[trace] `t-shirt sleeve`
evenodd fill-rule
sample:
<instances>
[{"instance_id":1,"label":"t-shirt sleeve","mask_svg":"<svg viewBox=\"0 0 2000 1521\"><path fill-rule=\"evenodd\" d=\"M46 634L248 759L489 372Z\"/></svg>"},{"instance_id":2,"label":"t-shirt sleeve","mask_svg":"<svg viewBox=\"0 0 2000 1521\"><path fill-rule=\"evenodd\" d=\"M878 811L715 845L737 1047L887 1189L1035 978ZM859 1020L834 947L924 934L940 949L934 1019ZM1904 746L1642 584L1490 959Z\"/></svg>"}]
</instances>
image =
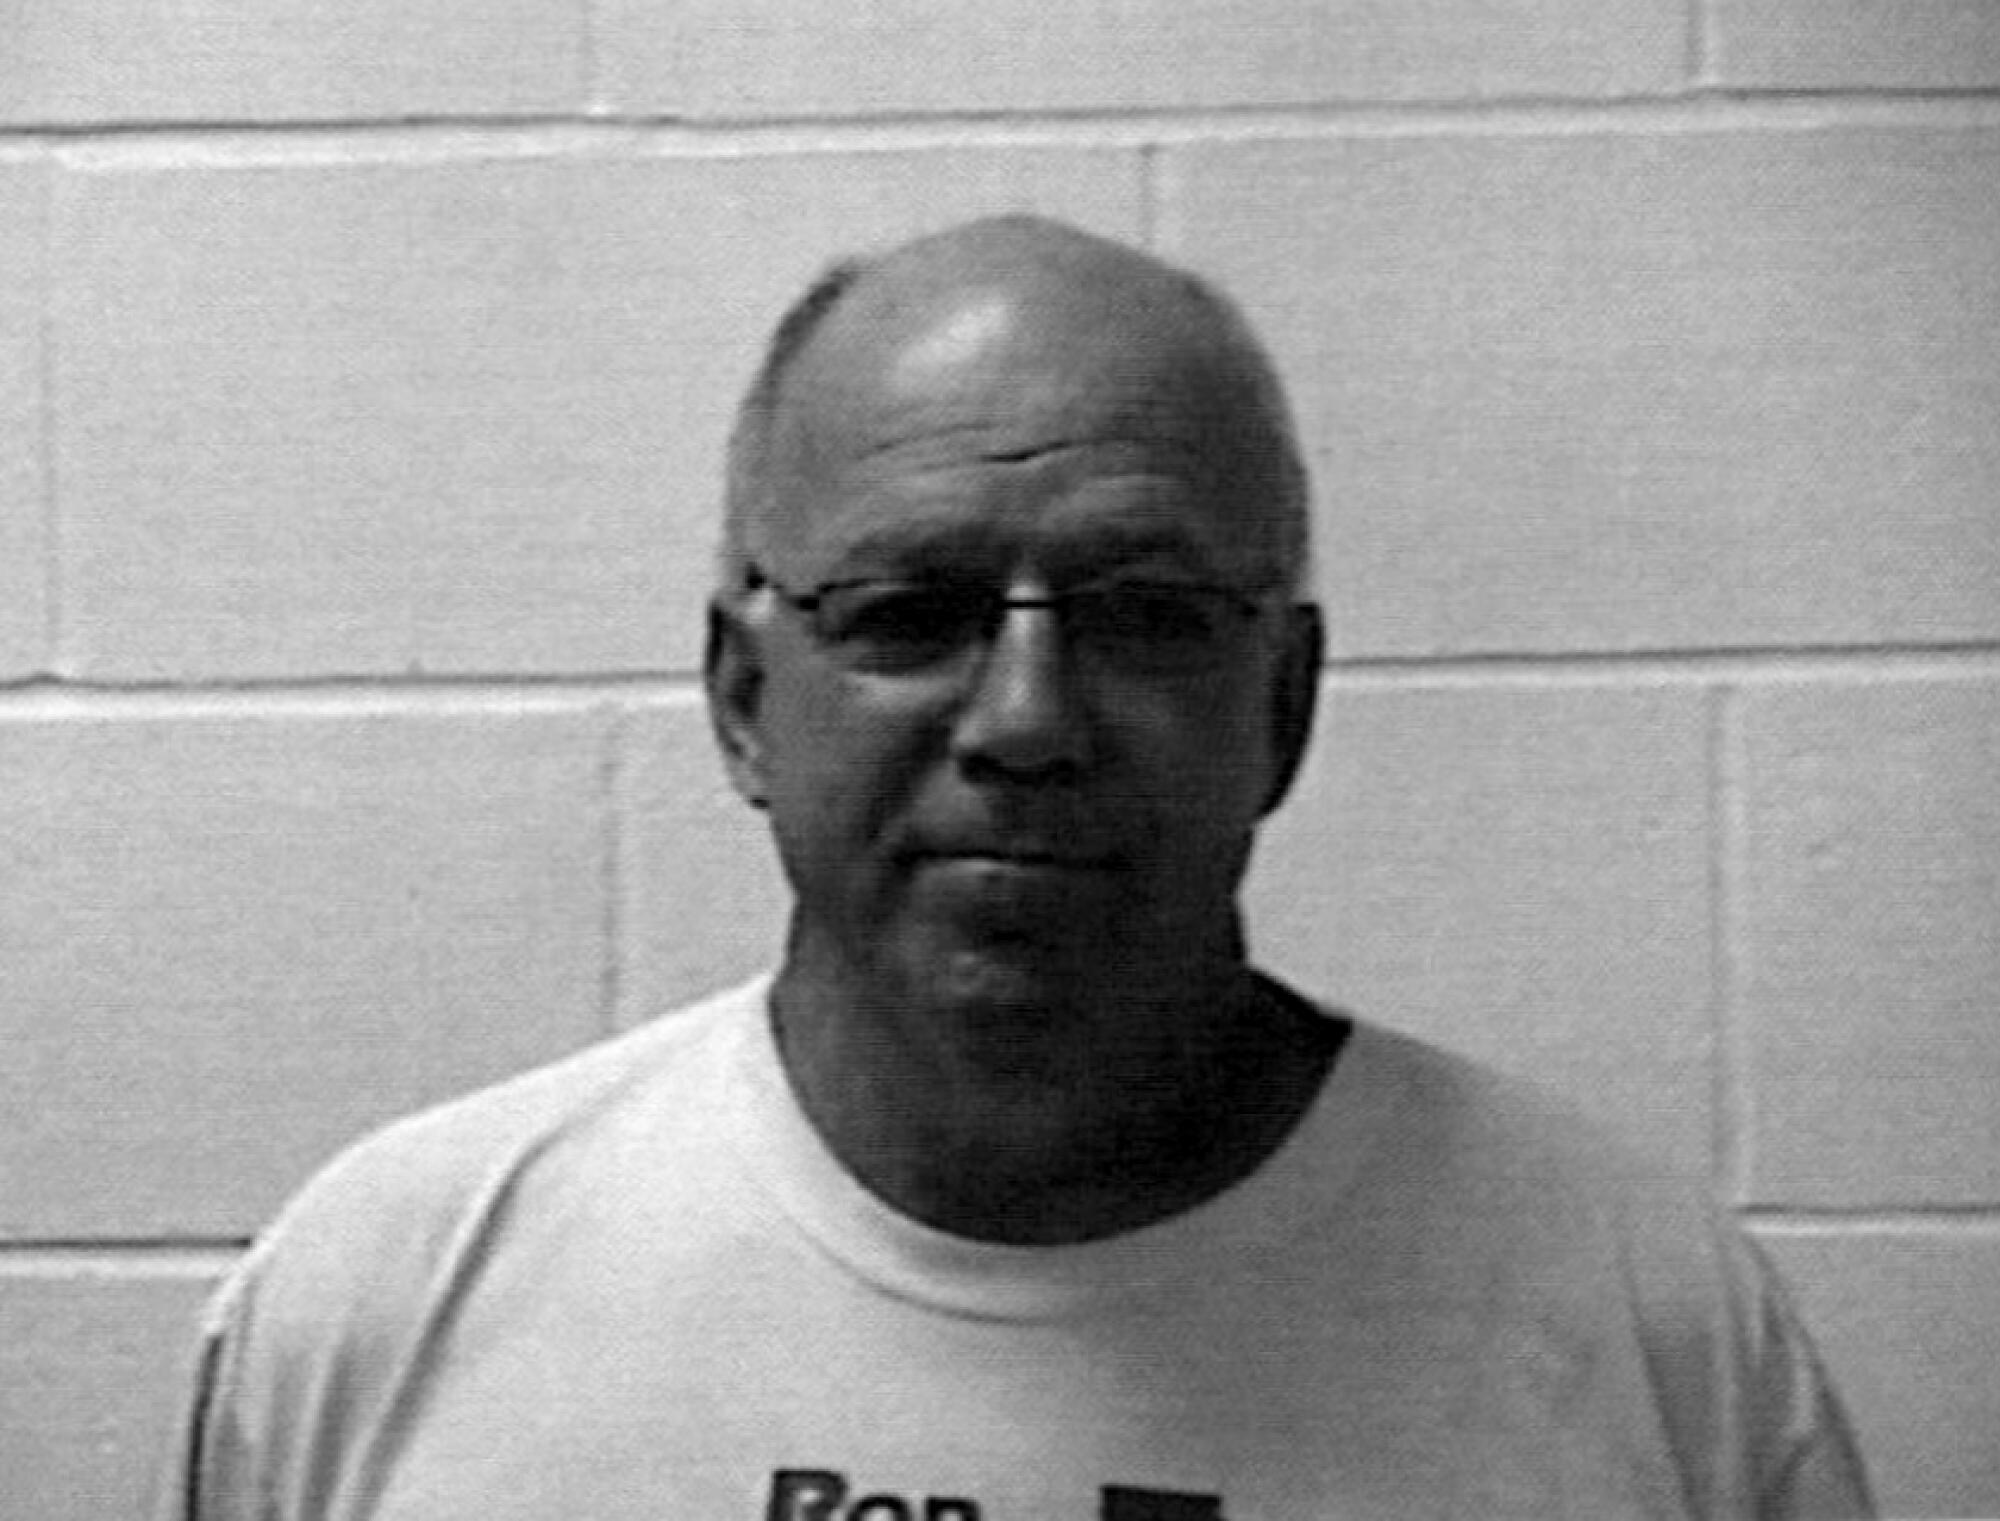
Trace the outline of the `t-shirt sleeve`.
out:
<instances>
[{"instance_id":1,"label":"t-shirt sleeve","mask_svg":"<svg viewBox=\"0 0 2000 1521\"><path fill-rule=\"evenodd\" d=\"M454 1310L508 1233L537 1212L517 1205L531 1174L562 1171L557 1157L570 1136L585 1132L631 1088L715 1025L682 1015L374 1133L336 1157L291 1199L213 1296L205 1310L195 1371L158 1488L157 1521L310 1521L369 1512L416 1415L417 1395L442 1357Z\"/></svg>"},{"instance_id":2,"label":"t-shirt sleeve","mask_svg":"<svg viewBox=\"0 0 2000 1521\"><path fill-rule=\"evenodd\" d=\"M193 1375L159 1480L154 1515L158 1521L249 1521L253 1517L271 1518L271 1509L258 1507L253 1498L257 1487L240 1467L243 1452L228 1436L236 1427L236 1374L241 1337L241 1308L249 1287L241 1268L212 1295L204 1311Z\"/></svg>"},{"instance_id":3,"label":"t-shirt sleeve","mask_svg":"<svg viewBox=\"0 0 2000 1521\"><path fill-rule=\"evenodd\" d=\"M1876 1516L1864 1461L1840 1397L1779 1273L1756 1241L1725 1211L1676 1180L1655 1178L1625 1197L1627 1270L1641 1310L1639 1329L1657 1412L1682 1477L1686 1513L1716 1521L1839 1521Z\"/></svg>"},{"instance_id":4,"label":"t-shirt sleeve","mask_svg":"<svg viewBox=\"0 0 2000 1521\"><path fill-rule=\"evenodd\" d=\"M1736 1240L1757 1300L1753 1320L1752 1376L1750 1417L1756 1473L1758 1521L1840 1521L1877 1515L1862 1455L1850 1421L1835 1388L1776 1271L1753 1241L1740 1237Z\"/></svg>"}]
</instances>

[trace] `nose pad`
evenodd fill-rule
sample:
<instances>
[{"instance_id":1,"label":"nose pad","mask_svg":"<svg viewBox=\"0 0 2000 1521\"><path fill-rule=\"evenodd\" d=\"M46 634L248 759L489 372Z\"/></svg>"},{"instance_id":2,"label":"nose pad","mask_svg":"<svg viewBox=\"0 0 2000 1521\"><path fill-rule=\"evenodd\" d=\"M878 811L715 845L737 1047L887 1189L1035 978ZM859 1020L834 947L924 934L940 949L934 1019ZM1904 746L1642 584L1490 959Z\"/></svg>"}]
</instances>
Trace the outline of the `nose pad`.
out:
<instances>
[{"instance_id":1,"label":"nose pad","mask_svg":"<svg viewBox=\"0 0 2000 1521\"><path fill-rule=\"evenodd\" d=\"M1055 607L1042 603L1006 607L972 674L958 713L953 734L953 754L969 772L1034 777L1069 774L1082 769L1089 749L1088 719L1077 686L1074 653L1067 649Z\"/></svg>"}]
</instances>

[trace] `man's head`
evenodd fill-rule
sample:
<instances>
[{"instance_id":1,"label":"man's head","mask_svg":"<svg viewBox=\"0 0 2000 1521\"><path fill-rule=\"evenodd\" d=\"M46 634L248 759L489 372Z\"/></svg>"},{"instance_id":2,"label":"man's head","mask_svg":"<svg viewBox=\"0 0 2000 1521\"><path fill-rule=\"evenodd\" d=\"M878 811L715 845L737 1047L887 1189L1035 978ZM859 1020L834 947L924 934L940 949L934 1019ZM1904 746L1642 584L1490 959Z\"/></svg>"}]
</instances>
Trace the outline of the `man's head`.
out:
<instances>
[{"instance_id":1,"label":"man's head","mask_svg":"<svg viewBox=\"0 0 2000 1521\"><path fill-rule=\"evenodd\" d=\"M1293 592L1303 592L1310 576L1309 483L1281 386L1253 333L1229 297L1199 278L1120 245L1045 219L1017 216L980 221L911 243L877 259L841 259L825 269L789 307L774 330L757 373L738 410L729 444L720 579L723 596L743 590L746 568L759 562L765 535L781 503L773 453L792 369L812 339L854 288L884 275L893 298L896 276L906 263L929 285L977 278L981 268L1018 279L1042 273L1058 286L1065 270L1090 282L1113 281L1111 300L1136 304L1161 298L1212 325L1217 337L1237 351L1242 381L1274 438L1268 440L1269 504L1277 516L1272 551L1290 568Z\"/></svg>"},{"instance_id":2,"label":"man's head","mask_svg":"<svg viewBox=\"0 0 2000 1521\"><path fill-rule=\"evenodd\" d=\"M1114 970L1126 989L1173 985L1241 958L1233 901L1257 821L1282 797L1306 742L1318 654L1317 619L1292 601L1305 573L1305 484L1276 379L1234 309L1195 280L1133 250L1048 222L1019 218L973 223L835 272L789 315L739 422L733 449L724 583L713 614L708 686L719 733L738 789L768 810L797 899L788 966L901 997L1026 1007L1088 994Z\"/></svg>"}]
</instances>

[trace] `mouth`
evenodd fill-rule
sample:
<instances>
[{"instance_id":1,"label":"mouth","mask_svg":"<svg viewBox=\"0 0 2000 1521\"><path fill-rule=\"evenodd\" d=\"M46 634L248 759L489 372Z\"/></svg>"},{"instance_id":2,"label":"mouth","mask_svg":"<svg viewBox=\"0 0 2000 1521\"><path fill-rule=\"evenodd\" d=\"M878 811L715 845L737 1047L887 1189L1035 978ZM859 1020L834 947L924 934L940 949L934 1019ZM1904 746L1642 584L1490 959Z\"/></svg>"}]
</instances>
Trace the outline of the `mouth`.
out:
<instances>
[{"instance_id":1,"label":"mouth","mask_svg":"<svg viewBox=\"0 0 2000 1521\"><path fill-rule=\"evenodd\" d=\"M1064 840L1048 832L997 834L982 831L927 836L907 859L905 880L913 908L952 943L994 951L999 947L1036 948L1037 956L1064 945L1074 952L1094 943L1118 906L1132 900L1133 878L1101 838Z\"/></svg>"},{"instance_id":2,"label":"mouth","mask_svg":"<svg viewBox=\"0 0 2000 1521\"><path fill-rule=\"evenodd\" d=\"M1036 904L1044 910L1060 903L1074 907L1120 890L1120 869L1109 855L1072 850L1010 844L1004 847L989 845L923 852L914 862L915 876L946 896L941 900L991 910L997 905L1011 905L1019 911Z\"/></svg>"},{"instance_id":3,"label":"mouth","mask_svg":"<svg viewBox=\"0 0 2000 1521\"><path fill-rule=\"evenodd\" d=\"M1006 870L1066 872L1108 872L1118 869L1118 859L1108 852L1082 849L1039 842L1028 843L967 842L938 847L927 847L914 853L917 862Z\"/></svg>"}]
</instances>

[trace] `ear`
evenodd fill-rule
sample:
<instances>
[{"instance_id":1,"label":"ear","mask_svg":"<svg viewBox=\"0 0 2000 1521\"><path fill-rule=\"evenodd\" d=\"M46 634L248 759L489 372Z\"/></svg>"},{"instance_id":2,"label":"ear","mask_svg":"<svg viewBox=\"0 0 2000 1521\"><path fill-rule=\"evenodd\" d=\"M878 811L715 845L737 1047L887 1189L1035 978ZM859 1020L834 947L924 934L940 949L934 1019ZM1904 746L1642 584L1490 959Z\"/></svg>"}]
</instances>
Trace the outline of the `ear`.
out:
<instances>
[{"instance_id":1,"label":"ear","mask_svg":"<svg viewBox=\"0 0 2000 1521\"><path fill-rule=\"evenodd\" d=\"M1271 713L1272 776L1259 816L1267 815L1277 808L1290 791L1304 757L1312 731L1319 690L1325 637L1318 607L1309 604L1289 607L1284 613L1287 620L1272 682Z\"/></svg>"},{"instance_id":2,"label":"ear","mask_svg":"<svg viewBox=\"0 0 2000 1521\"><path fill-rule=\"evenodd\" d=\"M761 702L764 672L756 631L749 627L740 608L728 606L719 598L709 604L704 665L704 682L711 724L734 788L752 807L765 808L768 799L764 747L761 732Z\"/></svg>"}]
</instances>

